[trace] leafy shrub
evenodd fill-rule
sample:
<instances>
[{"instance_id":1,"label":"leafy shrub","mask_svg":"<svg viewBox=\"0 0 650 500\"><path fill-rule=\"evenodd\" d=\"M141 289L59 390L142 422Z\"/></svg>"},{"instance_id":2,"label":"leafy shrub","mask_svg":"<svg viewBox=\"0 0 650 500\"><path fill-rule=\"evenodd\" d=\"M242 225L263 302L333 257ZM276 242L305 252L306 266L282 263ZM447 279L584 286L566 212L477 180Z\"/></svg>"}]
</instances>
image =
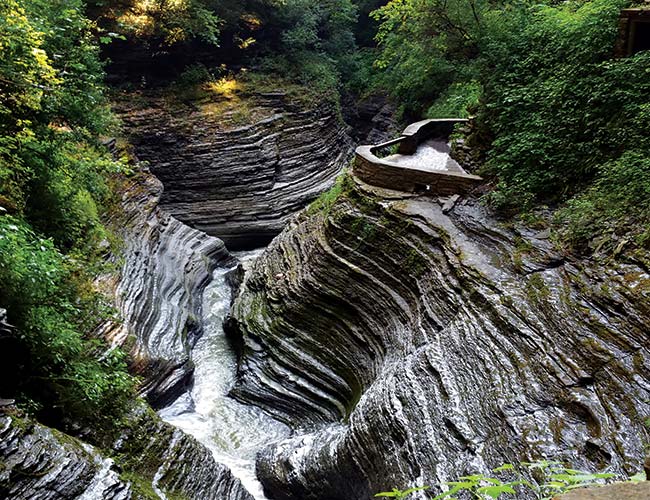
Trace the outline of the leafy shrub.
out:
<instances>
[{"instance_id":1,"label":"leafy shrub","mask_svg":"<svg viewBox=\"0 0 650 500\"><path fill-rule=\"evenodd\" d=\"M471 82L455 83L449 86L428 109L426 113L427 118L465 118L469 117L469 109L475 109L478 104L482 89L480 84L476 81L469 81Z\"/></svg>"},{"instance_id":2,"label":"leafy shrub","mask_svg":"<svg viewBox=\"0 0 650 500\"><path fill-rule=\"evenodd\" d=\"M176 80L175 83L178 87L182 88L195 86L213 79L213 77L209 70L202 64L193 64L184 69L183 71Z\"/></svg>"},{"instance_id":3,"label":"leafy shrub","mask_svg":"<svg viewBox=\"0 0 650 500\"><path fill-rule=\"evenodd\" d=\"M454 500L460 497L481 500L497 499L525 492L539 500L551 500L560 494L579 488L600 485L605 481L613 479L616 475L609 473L589 473L564 467L560 462L546 461L524 462L518 468L508 463L493 470L494 473L510 476L504 480L480 474L465 476L456 481L444 483L448 490L435 496L431 500ZM391 492L378 493L374 497L387 497L403 499L417 492L429 489L425 486L403 490L395 489ZM634 482L644 480L644 474L642 473L629 480Z\"/></svg>"},{"instance_id":4,"label":"leafy shrub","mask_svg":"<svg viewBox=\"0 0 650 500\"><path fill-rule=\"evenodd\" d=\"M501 196L495 199L498 205L524 206L532 200L563 201L589 184L597 173L600 165L629 148L638 146L642 135L636 126L638 117L650 94L650 83L646 75L650 54L641 54L632 59L610 60L617 29L617 17L623 2L612 0L595 0L582 3L565 3L558 6L529 7L523 12L504 11L494 14L491 20L495 25L484 38L485 89L483 113L487 114L494 137L487 166L499 177Z\"/></svg>"},{"instance_id":5,"label":"leafy shrub","mask_svg":"<svg viewBox=\"0 0 650 500\"><path fill-rule=\"evenodd\" d=\"M0 336L3 374L0 380L0 392L4 395L17 398L22 404L28 403L46 422L59 423L64 415L79 422L96 423L119 416L133 395L135 381L127 374L123 354L116 350L109 350L97 339L87 339L83 332L91 330L106 314L106 307L97 295L80 289L78 276L83 273L83 262L68 258L58 251L51 240L39 237L23 222L6 214L0 218L0 304L7 309L15 330L12 334Z\"/></svg>"},{"instance_id":6,"label":"leafy shrub","mask_svg":"<svg viewBox=\"0 0 650 500\"><path fill-rule=\"evenodd\" d=\"M627 151L619 158L608 162L601 166L596 180L590 188L568 202L567 206L558 212L557 222L564 239L575 248L584 249L593 236L606 231L617 238L625 238L631 242L635 240L640 246L648 246L650 239L650 157L638 151ZM616 241L611 242L616 245Z\"/></svg>"},{"instance_id":7,"label":"leafy shrub","mask_svg":"<svg viewBox=\"0 0 650 500\"><path fill-rule=\"evenodd\" d=\"M106 3L98 1L93 1L94 7L102 7L106 16L112 19L116 26L129 36L168 46L194 39L200 39L209 44L217 46L219 41L220 27L220 19L206 0L186 0L172 2L127 0L123 2Z\"/></svg>"},{"instance_id":8,"label":"leafy shrub","mask_svg":"<svg viewBox=\"0 0 650 500\"><path fill-rule=\"evenodd\" d=\"M91 285L95 272L102 267L100 243L110 238L100 219L105 204L111 196L107 177L123 169L98 142L98 135L109 133L114 123L104 97L103 74L93 26L83 15L84 4L79 0L9 0L0 4L0 207L0 307L7 309L9 322L16 328L0 338L0 394L13 398L52 425L63 425L64 417L77 423L100 424L110 421L124 412L134 392L134 381L127 373L123 354L90 337L91 332L112 313Z\"/></svg>"},{"instance_id":9,"label":"leafy shrub","mask_svg":"<svg viewBox=\"0 0 650 500\"><path fill-rule=\"evenodd\" d=\"M451 84L472 82L476 75L475 61L477 54L477 44L485 12L489 10L492 3L484 1L453 0L449 1L431 0L390 1L371 15L381 23L376 37L381 51L376 63L378 70L375 83L390 92L402 105L407 114L419 115L434 103Z\"/></svg>"}]
</instances>

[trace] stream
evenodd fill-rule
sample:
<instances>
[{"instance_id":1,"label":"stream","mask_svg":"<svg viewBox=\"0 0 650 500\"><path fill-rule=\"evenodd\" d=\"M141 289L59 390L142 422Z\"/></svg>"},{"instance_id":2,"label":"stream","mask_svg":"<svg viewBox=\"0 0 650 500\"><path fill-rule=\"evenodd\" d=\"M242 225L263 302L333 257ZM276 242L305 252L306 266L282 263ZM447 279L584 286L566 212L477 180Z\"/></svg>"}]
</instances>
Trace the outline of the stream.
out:
<instances>
[{"instance_id":1,"label":"stream","mask_svg":"<svg viewBox=\"0 0 650 500\"><path fill-rule=\"evenodd\" d=\"M204 333L192 351L192 357L195 364L194 383L191 391L180 397L174 404L158 412L164 420L190 434L211 450L216 460L230 468L233 474L257 500L267 500L255 472L255 458L258 451L266 445L288 437L291 431L287 426L269 416L257 407L245 405L229 397L228 393L235 381L237 365L236 356L225 336L222 324L230 306L231 290L226 281L226 275L231 269L219 268L214 272L212 282L206 287L203 297L203 311ZM233 253L247 269L262 250Z\"/></svg>"}]
</instances>

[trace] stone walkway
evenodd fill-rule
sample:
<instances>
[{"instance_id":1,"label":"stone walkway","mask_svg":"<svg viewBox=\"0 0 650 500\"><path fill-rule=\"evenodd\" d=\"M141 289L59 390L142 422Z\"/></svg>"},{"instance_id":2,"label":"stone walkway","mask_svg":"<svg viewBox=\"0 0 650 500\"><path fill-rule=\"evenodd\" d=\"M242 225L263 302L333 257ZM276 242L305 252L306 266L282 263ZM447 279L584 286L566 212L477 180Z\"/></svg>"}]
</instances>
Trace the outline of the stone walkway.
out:
<instances>
[{"instance_id":1,"label":"stone walkway","mask_svg":"<svg viewBox=\"0 0 650 500\"><path fill-rule=\"evenodd\" d=\"M439 139L430 139L419 145L416 153L412 155L396 154L385 157L383 160L404 168L411 168L426 171L440 171L464 173L464 171L457 162L450 157L450 148L447 142Z\"/></svg>"}]
</instances>

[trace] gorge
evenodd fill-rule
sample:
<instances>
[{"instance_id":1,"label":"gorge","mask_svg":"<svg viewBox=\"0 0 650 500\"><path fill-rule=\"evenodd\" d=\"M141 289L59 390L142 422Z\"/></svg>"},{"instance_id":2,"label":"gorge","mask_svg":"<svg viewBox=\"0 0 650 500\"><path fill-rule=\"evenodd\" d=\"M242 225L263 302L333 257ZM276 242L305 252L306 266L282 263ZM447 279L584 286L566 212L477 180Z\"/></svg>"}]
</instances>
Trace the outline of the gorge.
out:
<instances>
[{"instance_id":1,"label":"gorge","mask_svg":"<svg viewBox=\"0 0 650 500\"><path fill-rule=\"evenodd\" d=\"M142 473L159 499L174 491L189 498L364 499L396 485L437 485L466 473L486 472L505 461L516 462L541 457L563 460L585 470L602 469L628 475L640 469L647 432L643 419L649 414L647 330L650 276L643 262L633 260L602 266L557 254L544 231L500 224L471 196L440 197L372 187L345 171L330 192L296 215L263 253L230 254L221 241L189 227L168 214L160 182L146 169L122 184L122 210L112 223L125 242L120 277L108 275L99 282L114 295L124 322L104 324L100 334L129 349L136 370L144 376L141 392L168 423L196 437L203 446L157 420L141 415L132 429L153 433L135 448L159 457ZM60 463L63 452L79 471L53 469L38 483L14 480L13 499L29 489L37 499L53 485L71 484L67 498L82 490L87 498L140 498L107 460L89 449L58 443L58 438L37 427L23 432L5 421L3 445L20 469L48 470L50 464L27 461L40 441L44 459ZM350 156L350 139L344 138L334 168L327 159L313 160L326 179L308 175L299 185L321 192L337 176ZM241 240L258 241L257 214L234 222ZM225 166L239 172L249 160L218 164L203 156L196 160L214 168L207 178L222 178ZM236 360L221 327L229 307L232 285L235 303L225 326L238 355ZM238 292L237 263L243 258L250 268ZM297 148L321 148L319 133ZM197 210L209 213L214 201L208 198L204 208L197 198ZM136 439L125 435L112 445L119 452L120 443ZM161 149L160 158L173 158L171 150ZM195 162L185 159L185 168L194 171ZM215 147L211 153L218 160L223 152Z\"/></svg>"},{"instance_id":2,"label":"gorge","mask_svg":"<svg viewBox=\"0 0 650 500\"><path fill-rule=\"evenodd\" d=\"M379 497L413 500L531 500L650 499L650 343L650 55L645 42L650 9L631 0L511 2L470 0L154 0L7 0L0 7L0 500L364 500Z\"/></svg>"}]
</instances>

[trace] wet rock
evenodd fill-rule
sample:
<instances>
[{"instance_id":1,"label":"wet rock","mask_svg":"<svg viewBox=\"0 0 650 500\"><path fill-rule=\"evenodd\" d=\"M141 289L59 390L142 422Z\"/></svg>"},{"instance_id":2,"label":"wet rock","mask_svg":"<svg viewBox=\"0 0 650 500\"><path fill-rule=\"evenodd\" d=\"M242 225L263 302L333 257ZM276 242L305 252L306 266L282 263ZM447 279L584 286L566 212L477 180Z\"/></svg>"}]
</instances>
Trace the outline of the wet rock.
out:
<instances>
[{"instance_id":1,"label":"wet rock","mask_svg":"<svg viewBox=\"0 0 650 500\"><path fill-rule=\"evenodd\" d=\"M419 198L388 200L370 190L346 181L344 191L326 211L301 215L270 245L246 279L234 305L229 331L240 339L240 370L233 396L255 403L305 432L260 453L257 472L274 499L368 499L374 492L425 484L436 486L470 472L488 472L498 465L540 458L562 460L582 470L604 469L623 474L635 474L642 464L648 432L643 423L650 411L650 362L647 325L650 319L650 274L632 260L589 262L557 257L549 243L499 225L477 201L465 200L446 215L435 201Z\"/></svg>"},{"instance_id":2,"label":"wet rock","mask_svg":"<svg viewBox=\"0 0 650 500\"><path fill-rule=\"evenodd\" d=\"M7 415L0 417L0 498L11 500L60 500L64 499L95 500L116 500L174 498L184 498L192 500L253 500L225 466L215 462L210 452L192 438L162 421L142 405L130 418L130 427L124 431L116 442L102 448L110 449L115 459L106 458L99 450L74 438L26 419Z\"/></svg>"},{"instance_id":3,"label":"wet rock","mask_svg":"<svg viewBox=\"0 0 650 500\"><path fill-rule=\"evenodd\" d=\"M122 185L122 208L108 223L124 243L114 260L119 269L118 275L104 276L99 284L113 296L121 321L107 323L97 332L115 344L122 345L131 355L134 371L143 377L142 393L155 407L162 407L182 393L190 382L193 368L190 359L191 346L201 333L201 326L197 318L201 318L201 293L209 281L216 266L233 262L222 241L195 230L177 220L160 208L159 203L163 189L161 183L151 174L142 171Z\"/></svg>"},{"instance_id":4,"label":"wet rock","mask_svg":"<svg viewBox=\"0 0 650 500\"><path fill-rule=\"evenodd\" d=\"M460 197L459 195L453 195L448 198L443 200L442 201L442 210L443 214L447 214L453 210Z\"/></svg>"},{"instance_id":5,"label":"wet rock","mask_svg":"<svg viewBox=\"0 0 650 500\"><path fill-rule=\"evenodd\" d=\"M149 484L156 490L165 494L170 498L180 497L195 500L253 500L252 496L245 490L239 480L235 478L227 467L215 461L210 451L193 438L180 430L164 422L150 410L142 406L131 415L128 426L111 446L118 458L120 467Z\"/></svg>"},{"instance_id":6,"label":"wet rock","mask_svg":"<svg viewBox=\"0 0 650 500\"><path fill-rule=\"evenodd\" d=\"M136 96L124 95L116 105L138 157L150 163L152 171L166 186L161 205L180 220L225 241L230 249L259 247L265 244L281 230L289 219L331 185L336 176L352 157L352 147L347 126L341 121L334 105L325 102L317 105L295 102L283 93L255 94L223 100L218 99L183 104L180 98L171 108L163 96L150 93Z\"/></svg>"},{"instance_id":7,"label":"wet rock","mask_svg":"<svg viewBox=\"0 0 650 500\"><path fill-rule=\"evenodd\" d=\"M29 421L5 415L0 418L0 497L8 499L35 500L52 500L80 498L87 499L125 500L133 497L130 485L120 480L118 474L112 469L112 461L103 459L92 447L84 446L78 441Z\"/></svg>"}]
</instances>

